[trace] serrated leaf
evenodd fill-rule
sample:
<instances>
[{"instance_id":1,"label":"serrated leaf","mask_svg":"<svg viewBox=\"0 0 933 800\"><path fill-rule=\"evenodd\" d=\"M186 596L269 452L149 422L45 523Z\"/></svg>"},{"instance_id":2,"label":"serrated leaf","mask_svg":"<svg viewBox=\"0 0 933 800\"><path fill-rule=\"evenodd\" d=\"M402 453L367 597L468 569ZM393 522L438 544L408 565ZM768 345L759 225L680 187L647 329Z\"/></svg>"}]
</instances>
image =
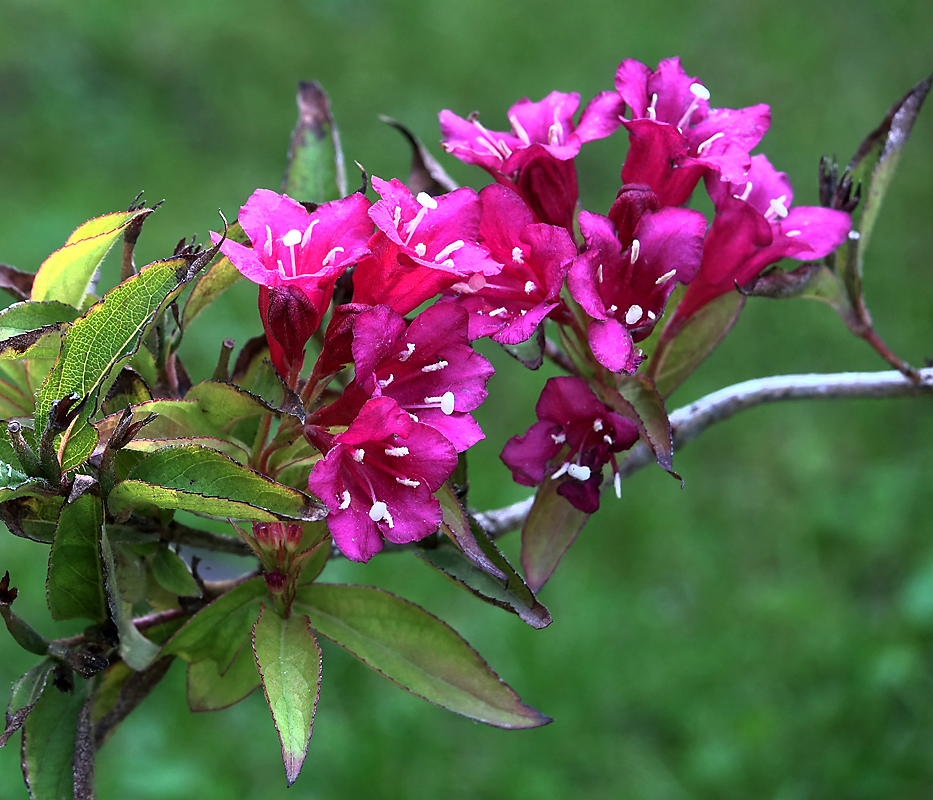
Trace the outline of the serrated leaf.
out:
<instances>
[{"instance_id":1,"label":"serrated leaf","mask_svg":"<svg viewBox=\"0 0 933 800\"><path fill-rule=\"evenodd\" d=\"M103 571L101 561L101 536L103 521L102 499L86 492L73 502L65 504L62 508L50 555L47 580L47 601L53 618L59 620L81 618L101 622L107 619L107 599L103 584Z\"/></svg>"},{"instance_id":2,"label":"serrated leaf","mask_svg":"<svg viewBox=\"0 0 933 800\"><path fill-rule=\"evenodd\" d=\"M40 662L14 683L6 713L4 730L0 735L0 747L5 746L11 736L20 728L42 694L46 687L49 674L55 669L55 662L47 659Z\"/></svg>"},{"instance_id":3,"label":"serrated leaf","mask_svg":"<svg viewBox=\"0 0 933 800\"><path fill-rule=\"evenodd\" d=\"M336 125L330 113L329 100L321 86L315 82L300 82L297 95L298 120L291 136L288 154L288 163L282 185L282 193L302 202L320 203L346 196L347 190L343 154Z\"/></svg>"},{"instance_id":4,"label":"serrated leaf","mask_svg":"<svg viewBox=\"0 0 933 800\"><path fill-rule=\"evenodd\" d=\"M545 480L538 488L535 499L523 526L521 540L521 564L529 586L535 592L540 591L550 577L589 517L587 513L576 508L565 498L557 493L559 481Z\"/></svg>"},{"instance_id":5,"label":"serrated leaf","mask_svg":"<svg viewBox=\"0 0 933 800\"><path fill-rule=\"evenodd\" d=\"M675 477L680 478L673 470L673 447L671 426L663 400L651 379L644 376L635 375L631 376L619 376L617 380L617 392L597 389L602 400L614 410L631 421L637 426L641 440L651 449L659 465Z\"/></svg>"},{"instance_id":6,"label":"serrated leaf","mask_svg":"<svg viewBox=\"0 0 933 800\"><path fill-rule=\"evenodd\" d=\"M117 212L90 220L77 228L68 239L63 247L51 254L40 267L33 282L31 297L33 301L58 301L79 308L90 286L94 274L104 257L120 235L134 220L149 215L153 209L145 208L134 211Z\"/></svg>"},{"instance_id":7,"label":"serrated leaf","mask_svg":"<svg viewBox=\"0 0 933 800\"><path fill-rule=\"evenodd\" d=\"M205 660L190 663L187 672L186 695L189 708L192 712L205 712L219 710L234 705L249 696L261 683L252 648L244 641L242 646L231 664L222 672L215 661Z\"/></svg>"},{"instance_id":8,"label":"serrated leaf","mask_svg":"<svg viewBox=\"0 0 933 800\"><path fill-rule=\"evenodd\" d=\"M537 727L552 720L523 703L517 694L494 673L480 656L450 627L417 605L377 588L316 583L298 588L292 610L307 615L314 630L335 642L366 664L408 691L456 713L498 727L515 729Z\"/></svg>"},{"instance_id":9,"label":"serrated leaf","mask_svg":"<svg viewBox=\"0 0 933 800\"><path fill-rule=\"evenodd\" d=\"M182 329L186 330L198 315L212 302L243 277L239 271L226 256L223 256L207 268L198 280L185 303L181 318ZM246 245L249 241L238 222L233 222L227 229L227 239Z\"/></svg>"},{"instance_id":10,"label":"serrated leaf","mask_svg":"<svg viewBox=\"0 0 933 800\"><path fill-rule=\"evenodd\" d=\"M280 739L288 786L295 782L303 764L312 732L314 715L319 697L322 662L320 648L311 630L307 616L295 614L284 620L272 610L263 607L252 631L252 644L264 692Z\"/></svg>"},{"instance_id":11,"label":"serrated leaf","mask_svg":"<svg viewBox=\"0 0 933 800\"><path fill-rule=\"evenodd\" d=\"M187 564L177 553L166 547L160 547L151 561L152 574L161 586L173 594L183 597L201 597L201 591Z\"/></svg>"},{"instance_id":12,"label":"serrated leaf","mask_svg":"<svg viewBox=\"0 0 933 800\"><path fill-rule=\"evenodd\" d=\"M0 504L0 520L14 535L48 544L52 542L64 501L62 497L44 497L27 495Z\"/></svg>"},{"instance_id":13,"label":"serrated leaf","mask_svg":"<svg viewBox=\"0 0 933 800\"><path fill-rule=\"evenodd\" d=\"M310 497L296 489L279 484L214 450L190 445L164 448L148 455L131 471L127 479L117 484L108 497L108 509L116 516L141 504L152 504L164 509L182 509L207 515L260 521L295 520L313 521L323 518L326 512Z\"/></svg>"},{"instance_id":14,"label":"serrated leaf","mask_svg":"<svg viewBox=\"0 0 933 800\"><path fill-rule=\"evenodd\" d=\"M492 563L481 548L471 528L469 520L461 504L449 483L445 483L435 494L440 503L443 514L441 529L470 561L483 571L489 573L497 579L506 580L506 574Z\"/></svg>"},{"instance_id":15,"label":"serrated leaf","mask_svg":"<svg viewBox=\"0 0 933 800\"><path fill-rule=\"evenodd\" d=\"M206 660L216 662L218 670L222 673L226 671L243 645L248 641L254 623L258 615L261 601L268 598L268 591L264 581L260 576L248 580L217 598L188 620L166 644L162 651L162 655L175 655L189 662L196 662Z\"/></svg>"},{"instance_id":16,"label":"serrated leaf","mask_svg":"<svg viewBox=\"0 0 933 800\"><path fill-rule=\"evenodd\" d=\"M70 800L75 797L75 775L73 769L76 734L86 694L85 690L77 688L86 684L80 683L70 695L54 688L44 691L23 724L22 765L23 774L32 800Z\"/></svg>"},{"instance_id":17,"label":"serrated leaf","mask_svg":"<svg viewBox=\"0 0 933 800\"><path fill-rule=\"evenodd\" d=\"M669 396L715 349L731 330L737 320L745 302L744 297L737 292L729 292L714 299L689 318L673 339L667 340L662 336L655 349L646 374L654 380L659 394L663 397Z\"/></svg>"},{"instance_id":18,"label":"serrated leaf","mask_svg":"<svg viewBox=\"0 0 933 800\"><path fill-rule=\"evenodd\" d=\"M117 570L113 549L105 529L101 536L101 551L105 585L110 613L119 635L119 653L128 666L137 671L144 670L154 662L159 653L159 646L145 637L133 624L132 605L121 596L117 581Z\"/></svg>"}]
</instances>

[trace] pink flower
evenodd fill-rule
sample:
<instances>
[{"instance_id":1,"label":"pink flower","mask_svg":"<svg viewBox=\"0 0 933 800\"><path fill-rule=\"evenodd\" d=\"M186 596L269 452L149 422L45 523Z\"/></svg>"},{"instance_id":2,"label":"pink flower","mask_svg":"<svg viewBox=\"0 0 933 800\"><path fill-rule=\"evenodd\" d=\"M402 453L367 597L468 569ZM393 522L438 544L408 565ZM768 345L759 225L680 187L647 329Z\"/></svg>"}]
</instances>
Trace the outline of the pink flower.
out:
<instances>
[{"instance_id":1,"label":"pink flower","mask_svg":"<svg viewBox=\"0 0 933 800\"><path fill-rule=\"evenodd\" d=\"M378 228L370 243L372 255L359 263L353 277L353 302L371 305L383 304L404 315L451 285L475 274L492 275L502 269L477 242L481 207L476 192L465 187L435 198L422 192L415 197L407 187L396 179L385 181L373 176L373 186L382 199L373 205L369 213Z\"/></svg>"},{"instance_id":2,"label":"pink flower","mask_svg":"<svg viewBox=\"0 0 933 800\"><path fill-rule=\"evenodd\" d=\"M634 373L642 356L634 344L648 336L662 314L667 300L676 282L687 283L693 279L701 262L706 222L702 214L692 210L659 206L657 199L646 187L625 187L610 212L622 229L606 217L582 210L578 221L588 248L573 262L568 279L571 294L592 319L587 330L590 346L598 362L614 372Z\"/></svg>"},{"instance_id":3,"label":"pink flower","mask_svg":"<svg viewBox=\"0 0 933 800\"><path fill-rule=\"evenodd\" d=\"M524 435L511 438L500 456L513 473L513 479L522 485L535 486L546 480L563 480L557 492L568 499L573 506L588 513L594 513L598 507L603 465L612 463L616 493L620 493L620 479L614 454L631 448L638 439L637 427L602 403L583 380L573 377L557 377L548 380L536 405L537 420Z\"/></svg>"},{"instance_id":4,"label":"pink flower","mask_svg":"<svg viewBox=\"0 0 933 800\"><path fill-rule=\"evenodd\" d=\"M589 103L576 125L572 119L579 106L579 94L553 92L536 104L525 98L510 108L508 116L513 131L504 133L490 131L480 124L475 114L466 120L445 109L439 116L444 149L466 163L476 164L484 168L499 182L515 190L526 202L541 222L557 225L572 231L573 216L578 196L577 178L573 162L583 143L608 136L618 128L624 105L615 92L602 92Z\"/></svg>"},{"instance_id":5,"label":"pink flower","mask_svg":"<svg viewBox=\"0 0 933 800\"><path fill-rule=\"evenodd\" d=\"M716 216L707 237L701 267L667 326L674 335L687 319L716 297L734 290L736 283L743 286L767 267L786 257L804 261L822 258L844 241L851 227L851 218L847 213L819 207L791 207L793 192L786 174L775 171L764 155L755 155L747 174L739 184L710 180L708 187L716 207ZM672 338L667 329L664 337Z\"/></svg>"},{"instance_id":6,"label":"pink flower","mask_svg":"<svg viewBox=\"0 0 933 800\"><path fill-rule=\"evenodd\" d=\"M329 507L327 524L335 542L343 554L351 560L365 562L382 549L384 539L399 544L420 540L436 531L442 519L440 504L433 495L454 471L458 456L452 444L434 428L417 422L390 397L377 397L368 401L346 431L332 438L312 429L306 429L306 435L313 444L327 451L324 458L315 464L308 478L309 490Z\"/></svg>"}]
</instances>

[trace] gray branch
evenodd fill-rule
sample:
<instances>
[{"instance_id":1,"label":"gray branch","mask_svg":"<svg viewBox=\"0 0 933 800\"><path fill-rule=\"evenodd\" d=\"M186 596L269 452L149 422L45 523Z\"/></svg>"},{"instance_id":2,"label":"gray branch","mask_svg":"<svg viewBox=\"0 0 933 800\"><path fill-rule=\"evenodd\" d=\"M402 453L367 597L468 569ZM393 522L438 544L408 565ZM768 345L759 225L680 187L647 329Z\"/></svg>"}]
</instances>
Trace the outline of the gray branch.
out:
<instances>
[{"instance_id":1,"label":"gray branch","mask_svg":"<svg viewBox=\"0 0 933 800\"><path fill-rule=\"evenodd\" d=\"M816 374L775 376L743 382L712 393L670 414L675 451L694 439L709 426L729 418L740 411L765 403L802 399L877 398L902 397L924 395L933 396L933 368L919 370L920 381L914 383L899 372ZM490 536L496 537L522 526L535 498L531 497L502 508L473 514ZM638 443L620 465L620 475L625 478L656 460L645 443Z\"/></svg>"}]
</instances>

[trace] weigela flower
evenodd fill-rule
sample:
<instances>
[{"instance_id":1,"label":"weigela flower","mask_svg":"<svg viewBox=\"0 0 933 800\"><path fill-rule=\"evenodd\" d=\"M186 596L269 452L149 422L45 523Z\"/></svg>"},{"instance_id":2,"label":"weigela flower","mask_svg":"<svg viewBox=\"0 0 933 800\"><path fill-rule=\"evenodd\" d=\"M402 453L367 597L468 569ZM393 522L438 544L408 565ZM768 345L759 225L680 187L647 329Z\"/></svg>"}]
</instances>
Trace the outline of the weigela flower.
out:
<instances>
[{"instance_id":1,"label":"weigela flower","mask_svg":"<svg viewBox=\"0 0 933 800\"><path fill-rule=\"evenodd\" d=\"M305 343L318 327L320 319L330 302L336 280L347 268L369 252L368 243L374 227L368 215L369 201L360 193L320 205L312 213L294 199L263 189L257 189L240 210L239 221L253 246L249 248L228 239L221 246L221 250L244 276L260 286L260 309L274 364L284 378L300 367ZM214 242L220 241L220 235L212 232Z\"/></svg>"},{"instance_id":2,"label":"weigela flower","mask_svg":"<svg viewBox=\"0 0 933 800\"><path fill-rule=\"evenodd\" d=\"M535 222L531 211L517 194L498 184L491 184L480 191L482 211L479 233L481 243L503 267L501 272L490 278L465 284L455 284L451 289L460 293L455 302L469 312L469 339L490 336L495 341L505 344L516 344L527 340L546 316L562 306L560 292L571 262L576 255L576 248L567 230L560 227Z\"/></svg>"},{"instance_id":3,"label":"weigela flower","mask_svg":"<svg viewBox=\"0 0 933 800\"><path fill-rule=\"evenodd\" d=\"M356 377L336 402L314 415L312 423L327 426L348 425L370 397L391 397L417 421L435 428L453 444L458 452L464 451L483 438L483 433L469 412L476 409L487 396L485 386L494 370L490 362L471 348L467 336L468 316L466 311L453 304L445 303L428 307L407 326L403 317L385 306L376 306L360 313L354 321L352 351Z\"/></svg>"},{"instance_id":4,"label":"weigela flower","mask_svg":"<svg viewBox=\"0 0 933 800\"><path fill-rule=\"evenodd\" d=\"M577 125L572 121L580 102L579 93L552 92L539 103L524 99L510 108L508 116L512 131L508 133L490 131L480 124L476 115L464 119L447 110L440 112L439 119L443 136L442 147L462 161L483 167L499 182L515 190L526 202L541 222L557 225L572 231L573 216L578 197L577 177L573 161L583 143L608 136L619 127L623 104L615 92L601 92L585 108Z\"/></svg>"},{"instance_id":5,"label":"weigela flower","mask_svg":"<svg viewBox=\"0 0 933 800\"><path fill-rule=\"evenodd\" d=\"M397 179L385 181L373 176L372 185L381 198L368 212L378 228L370 243L372 255L359 263L353 275L353 302L371 305L385 304L400 314L405 314L451 285L475 274L492 275L502 268L476 243L480 219L480 201L475 191L465 187L435 198L425 193L415 195Z\"/></svg>"},{"instance_id":6,"label":"weigela flower","mask_svg":"<svg viewBox=\"0 0 933 800\"><path fill-rule=\"evenodd\" d=\"M663 312L667 300L676 282L687 283L693 279L701 262L706 221L702 214L692 210L659 206L659 201L647 187L627 187L620 193L612 212L621 230L609 218L582 210L578 221L588 248L574 260L567 281L572 295L592 319L587 330L590 346L598 362L614 372L634 373L642 358L634 343L649 335Z\"/></svg>"},{"instance_id":7,"label":"weigela flower","mask_svg":"<svg viewBox=\"0 0 933 800\"><path fill-rule=\"evenodd\" d=\"M399 544L420 540L436 531L442 519L440 504L433 495L452 474L457 464L457 452L446 437L430 426L417 422L390 397L377 397L368 401L348 429L333 438L309 427L305 433L311 443L327 452L311 471L308 481L309 490L329 507L327 525L338 548L348 559L365 562L382 549L384 539Z\"/></svg>"},{"instance_id":8,"label":"weigela flower","mask_svg":"<svg viewBox=\"0 0 933 800\"><path fill-rule=\"evenodd\" d=\"M749 152L758 144L770 125L770 108L764 104L738 109L709 109L709 92L698 79L687 75L677 57L661 60L656 71L633 59L627 59L619 65L616 75L616 89L631 111L631 119L622 121L630 136L630 148L622 172L622 183L641 183L650 185L665 205L680 205L687 200L700 178L711 168L727 181L738 181L750 164Z\"/></svg>"},{"instance_id":9,"label":"weigela flower","mask_svg":"<svg viewBox=\"0 0 933 800\"><path fill-rule=\"evenodd\" d=\"M791 207L793 191L786 174L775 171L764 155L755 155L747 174L739 184L709 180L708 188L716 208L716 216L706 239L702 265L668 324L673 334L691 316L713 299L749 282L767 267L786 257L804 261L822 258L844 241L851 227L851 218L847 213L820 207Z\"/></svg>"},{"instance_id":10,"label":"weigela flower","mask_svg":"<svg viewBox=\"0 0 933 800\"><path fill-rule=\"evenodd\" d=\"M604 464L611 463L616 493L620 494L620 479L615 454L631 448L639 438L636 426L601 402L583 380L573 377L557 377L548 380L536 405L538 421L532 425L524 435L513 437L505 447L500 457L513 473L513 480L522 485L535 486L546 480L562 480L558 492L580 511L595 513L599 504L599 492Z\"/></svg>"}]
</instances>

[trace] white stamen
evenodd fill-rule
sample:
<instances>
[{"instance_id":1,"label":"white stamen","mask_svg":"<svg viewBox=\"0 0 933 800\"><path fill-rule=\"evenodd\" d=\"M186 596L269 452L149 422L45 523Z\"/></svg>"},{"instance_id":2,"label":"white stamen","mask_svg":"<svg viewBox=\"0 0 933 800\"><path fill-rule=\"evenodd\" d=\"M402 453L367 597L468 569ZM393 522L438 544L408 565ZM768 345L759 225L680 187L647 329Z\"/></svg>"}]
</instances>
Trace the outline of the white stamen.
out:
<instances>
[{"instance_id":1,"label":"white stamen","mask_svg":"<svg viewBox=\"0 0 933 800\"><path fill-rule=\"evenodd\" d=\"M527 309L521 309L520 312L521 316L525 316L527 313Z\"/></svg>"},{"instance_id":2,"label":"white stamen","mask_svg":"<svg viewBox=\"0 0 933 800\"><path fill-rule=\"evenodd\" d=\"M558 434L551 434L551 437L555 444L563 444L566 440L566 433L562 432Z\"/></svg>"},{"instance_id":3,"label":"white stamen","mask_svg":"<svg viewBox=\"0 0 933 800\"><path fill-rule=\"evenodd\" d=\"M557 146L562 143L564 132L563 126L556 119L548 129L548 143L552 146ZM555 117L557 112L555 110Z\"/></svg>"},{"instance_id":4,"label":"white stamen","mask_svg":"<svg viewBox=\"0 0 933 800\"><path fill-rule=\"evenodd\" d=\"M570 466L570 462L564 462L560 468L555 472L551 475L551 479L554 480L564 475L568 470Z\"/></svg>"},{"instance_id":5,"label":"white stamen","mask_svg":"<svg viewBox=\"0 0 933 800\"><path fill-rule=\"evenodd\" d=\"M390 375L384 380L377 380L376 382L379 387L383 389L390 385L394 380L394 374L390 372Z\"/></svg>"},{"instance_id":6,"label":"white stamen","mask_svg":"<svg viewBox=\"0 0 933 800\"><path fill-rule=\"evenodd\" d=\"M397 229L401 222L401 217L402 211L400 206L397 206L393 213L393 223L395 228Z\"/></svg>"},{"instance_id":7,"label":"white stamen","mask_svg":"<svg viewBox=\"0 0 933 800\"><path fill-rule=\"evenodd\" d=\"M786 231L784 232L786 236L790 237L794 237L798 236L803 232L799 230L793 230L791 231Z\"/></svg>"},{"instance_id":8,"label":"white stamen","mask_svg":"<svg viewBox=\"0 0 933 800\"><path fill-rule=\"evenodd\" d=\"M423 258L426 253L426 245L420 242L415 245L414 249L418 257Z\"/></svg>"},{"instance_id":9,"label":"white stamen","mask_svg":"<svg viewBox=\"0 0 933 800\"><path fill-rule=\"evenodd\" d=\"M518 137L526 146L530 144L530 139L527 133L515 115L509 115L509 121L514 131Z\"/></svg>"},{"instance_id":10,"label":"white stamen","mask_svg":"<svg viewBox=\"0 0 933 800\"><path fill-rule=\"evenodd\" d=\"M779 197L771 200L769 206L769 210L765 215L767 219L771 215L781 218L788 216L788 210L785 204L786 200L786 195L782 195Z\"/></svg>"},{"instance_id":11,"label":"white stamen","mask_svg":"<svg viewBox=\"0 0 933 800\"><path fill-rule=\"evenodd\" d=\"M439 266L443 267L447 269L452 270L456 267L455 263L452 258L448 258L442 262L439 262Z\"/></svg>"},{"instance_id":12,"label":"white stamen","mask_svg":"<svg viewBox=\"0 0 933 800\"><path fill-rule=\"evenodd\" d=\"M625 318L625 322L630 325L637 323L641 319L643 312L641 305L633 304L626 313Z\"/></svg>"},{"instance_id":13,"label":"white stamen","mask_svg":"<svg viewBox=\"0 0 933 800\"><path fill-rule=\"evenodd\" d=\"M403 478L396 477L395 479L399 484L413 488L420 486L420 481L415 480L411 479Z\"/></svg>"},{"instance_id":14,"label":"white stamen","mask_svg":"<svg viewBox=\"0 0 933 800\"><path fill-rule=\"evenodd\" d=\"M445 360L441 360L435 363L426 365L421 368L421 371L425 373L429 373L438 371L442 370L448 366L449 362Z\"/></svg>"},{"instance_id":15,"label":"white stamen","mask_svg":"<svg viewBox=\"0 0 933 800\"><path fill-rule=\"evenodd\" d=\"M621 500L621 476L619 472L615 472L613 482L615 493L617 498Z\"/></svg>"},{"instance_id":16,"label":"white stamen","mask_svg":"<svg viewBox=\"0 0 933 800\"><path fill-rule=\"evenodd\" d=\"M851 230L848 235L847 239L854 241L858 241L860 238L860 231Z\"/></svg>"},{"instance_id":17,"label":"white stamen","mask_svg":"<svg viewBox=\"0 0 933 800\"><path fill-rule=\"evenodd\" d=\"M524 285L523 289L526 294L531 294L537 287L533 281L529 280Z\"/></svg>"},{"instance_id":18,"label":"white stamen","mask_svg":"<svg viewBox=\"0 0 933 800\"><path fill-rule=\"evenodd\" d=\"M656 317L655 313L649 310L648 312L647 310L647 316L649 320L653 321L657 318Z\"/></svg>"},{"instance_id":19,"label":"white stamen","mask_svg":"<svg viewBox=\"0 0 933 800\"><path fill-rule=\"evenodd\" d=\"M676 269L672 269L658 278L655 282L655 285L660 285L664 283L672 278L676 275Z\"/></svg>"},{"instance_id":20,"label":"white stamen","mask_svg":"<svg viewBox=\"0 0 933 800\"><path fill-rule=\"evenodd\" d=\"M302 233L295 229L291 229L282 238L283 244L288 247L292 247L300 243L302 238Z\"/></svg>"},{"instance_id":21,"label":"white stamen","mask_svg":"<svg viewBox=\"0 0 933 800\"><path fill-rule=\"evenodd\" d=\"M391 515L385 503L381 501L375 501L369 511L369 515L372 521L377 522L385 520L387 523L389 528L392 529L394 525Z\"/></svg>"},{"instance_id":22,"label":"white stamen","mask_svg":"<svg viewBox=\"0 0 933 800\"><path fill-rule=\"evenodd\" d=\"M601 283L603 282L603 265L599 264L597 268L597 274L598 282Z\"/></svg>"},{"instance_id":23,"label":"white stamen","mask_svg":"<svg viewBox=\"0 0 933 800\"><path fill-rule=\"evenodd\" d=\"M656 106L658 99L658 94L654 93L652 96L651 101L646 111L648 119L653 120L657 120Z\"/></svg>"},{"instance_id":24,"label":"white stamen","mask_svg":"<svg viewBox=\"0 0 933 800\"><path fill-rule=\"evenodd\" d=\"M267 225L265 226L267 237L264 247L264 250L267 257L271 258L273 250L271 226Z\"/></svg>"},{"instance_id":25,"label":"white stamen","mask_svg":"<svg viewBox=\"0 0 933 800\"><path fill-rule=\"evenodd\" d=\"M746 201L750 194L753 188L753 183L750 181L748 181L741 195L732 195L737 199L744 201Z\"/></svg>"},{"instance_id":26,"label":"white stamen","mask_svg":"<svg viewBox=\"0 0 933 800\"><path fill-rule=\"evenodd\" d=\"M609 312L614 314L618 310L618 306L614 304L612 304L608 309Z\"/></svg>"},{"instance_id":27,"label":"white stamen","mask_svg":"<svg viewBox=\"0 0 933 800\"><path fill-rule=\"evenodd\" d=\"M322 261L322 267L327 267L333 265L339 252L344 252L344 248L340 246L336 246L331 249Z\"/></svg>"},{"instance_id":28,"label":"white stamen","mask_svg":"<svg viewBox=\"0 0 933 800\"><path fill-rule=\"evenodd\" d=\"M512 258L513 262L520 265L524 263L522 249L517 246L512 249Z\"/></svg>"},{"instance_id":29,"label":"white stamen","mask_svg":"<svg viewBox=\"0 0 933 800\"><path fill-rule=\"evenodd\" d=\"M612 445L614 441L612 437L608 434L603 435L603 439L607 444Z\"/></svg>"},{"instance_id":30,"label":"white stamen","mask_svg":"<svg viewBox=\"0 0 933 800\"><path fill-rule=\"evenodd\" d=\"M631 247L631 263L634 264L638 259L640 251L640 241L637 239L633 239Z\"/></svg>"},{"instance_id":31,"label":"white stamen","mask_svg":"<svg viewBox=\"0 0 933 800\"><path fill-rule=\"evenodd\" d=\"M339 510L344 510L348 508L351 502L351 496L348 490L344 490L342 494L342 501L339 506Z\"/></svg>"},{"instance_id":32,"label":"white stamen","mask_svg":"<svg viewBox=\"0 0 933 800\"><path fill-rule=\"evenodd\" d=\"M725 136L724 132L720 131L701 143L697 148L697 156L702 155L704 150L709 148L712 144L714 142L718 139Z\"/></svg>"},{"instance_id":33,"label":"white stamen","mask_svg":"<svg viewBox=\"0 0 933 800\"><path fill-rule=\"evenodd\" d=\"M449 257L453 253L463 247L465 243L461 240L458 240L451 243L441 250L434 258L434 262L440 262Z\"/></svg>"},{"instance_id":34,"label":"white stamen","mask_svg":"<svg viewBox=\"0 0 933 800\"><path fill-rule=\"evenodd\" d=\"M362 463L364 459L365 454L365 450L361 448L352 452L352 456L354 460L358 463Z\"/></svg>"},{"instance_id":35,"label":"white stamen","mask_svg":"<svg viewBox=\"0 0 933 800\"><path fill-rule=\"evenodd\" d=\"M305 247L310 239L311 238L312 230L316 224L321 220L317 219L313 219L309 224L304 233L301 240L301 247Z\"/></svg>"},{"instance_id":36,"label":"white stamen","mask_svg":"<svg viewBox=\"0 0 933 800\"><path fill-rule=\"evenodd\" d=\"M407 361L415 351L416 347L414 343L407 343L406 346L407 350L399 353L398 357L401 362Z\"/></svg>"},{"instance_id":37,"label":"white stamen","mask_svg":"<svg viewBox=\"0 0 933 800\"><path fill-rule=\"evenodd\" d=\"M437 201L430 195L424 192L419 192L415 200L423 207L433 210L437 208Z\"/></svg>"},{"instance_id":38,"label":"white stamen","mask_svg":"<svg viewBox=\"0 0 933 800\"><path fill-rule=\"evenodd\" d=\"M598 432L602 430L604 426L601 419L595 418L592 425L594 432Z\"/></svg>"},{"instance_id":39,"label":"white stamen","mask_svg":"<svg viewBox=\"0 0 933 800\"><path fill-rule=\"evenodd\" d=\"M388 448L385 449L385 455L393 457L403 457L409 455L410 452L408 447L403 446Z\"/></svg>"},{"instance_id":40,"label":"white stamen","mask_svg":"<svg viewBox=\"0 0 933 800\"><path fill-rule=\"evenodd\" d=\"M493 317L508 313L506 307L500 307L488 313L488 317Z\"/></svg>"},{"instance_id":41,"label":"white stamen","mask_svg":"<svg viewBox=\"0 0 933 800\"><path fill-rule=\"evenodd\" d=\"M574 464L570 464L567 470L569 475L573 478L580 481L587 481L591 475L591 469L587 466Z\"/></svg>"},{"instance_id":42,"label":"white stamen","mask_svg":"<svg viewBox=\"0 0 933 800\"><path fill-rule=\"evenodd\" d=\"M411 412L407 412L412 420L417 423L420 422L419 418L413 413Z\"/></svg>"}]
</instances>

